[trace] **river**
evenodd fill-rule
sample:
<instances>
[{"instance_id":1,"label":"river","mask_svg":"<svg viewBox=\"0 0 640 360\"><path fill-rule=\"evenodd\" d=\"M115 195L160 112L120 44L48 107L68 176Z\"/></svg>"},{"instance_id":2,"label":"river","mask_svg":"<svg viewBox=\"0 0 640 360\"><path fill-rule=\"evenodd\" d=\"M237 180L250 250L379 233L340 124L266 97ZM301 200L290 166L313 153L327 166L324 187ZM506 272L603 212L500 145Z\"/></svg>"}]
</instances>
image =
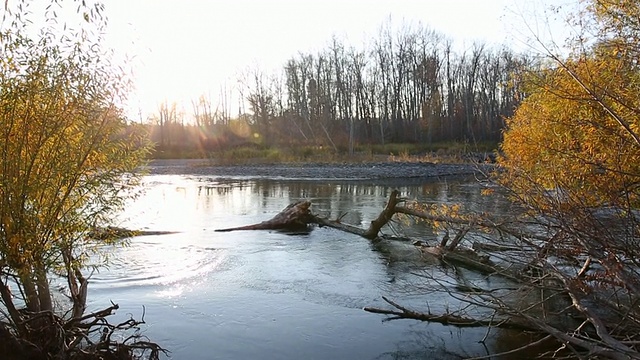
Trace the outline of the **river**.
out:
<instances>
[{"instance_id":1,"label":"river","mask_svg":"<svg viewBox=\"0 0 640 360\"><path fill-rule=\"evenodd\" d=\"M307 233L286 233L275 231L240 231L220 234L217 229L256 223L270 218L290 203L302 198L312 199L314 212L334 219L341 216L343 222L365 227L382 209L391 190L398 188L404 197L430 203L463 203L472 208L499 211L502 205L492 198L480 194L482 187L475 181L412 181L402 187L397 180L389 183L354 181L221 178L196 175L150 175L144 178L144 194L127 206L118 225L138 229L176 231L169 235L135 237L126 248L109 248L110 266L93 274L90 280L88 311L106 308L111 300L121 306L113 321L131 316L139 318L145 310L144 334L170 351L172 359L454 359L503 350L514 334L492 331L483 343L487 331L483 328L461 330L453 327L407 320L385 321L385 317L362 311L365 306L388 307L380 297L386 296L419 309L437 311L457 305L441 294L423 293L413 285L422 280L413 274L424 269L438 271L436 265L425 263L412 245L395 241L385 246L375 245L362 238L328 228L315 228ZM414 224L408 234L429 242L436 241L436 235L425 224ZM386 228L385 233L392 234L394 229Z\"/></svg>"}]
</instances>

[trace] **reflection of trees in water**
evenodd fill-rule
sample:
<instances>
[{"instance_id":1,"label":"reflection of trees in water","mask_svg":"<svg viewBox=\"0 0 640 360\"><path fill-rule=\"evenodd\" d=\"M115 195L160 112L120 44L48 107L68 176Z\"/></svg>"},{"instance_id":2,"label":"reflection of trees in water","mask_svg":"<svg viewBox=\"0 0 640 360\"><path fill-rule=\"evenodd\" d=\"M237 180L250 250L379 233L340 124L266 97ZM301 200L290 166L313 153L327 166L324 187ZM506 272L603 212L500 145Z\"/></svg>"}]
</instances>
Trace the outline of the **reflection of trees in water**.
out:
<instances>
[{"instance_id":1,"label":"reflection of trees in water","mask_svg":"<svg viewBox=\"0 0 640 360\"><path fill-rule=\"evenodd\" d=\"M397 350L381 354L375 359L382 360L392 359L413 360L436 359L449 360L456 360L488 355L490 350L482 344L475 341L470 341L469 331L437 325L422 323L416 323L406 330L404 339L396 344ZM482 338L482 333L478 331L478 338Z\"/></svg>"},{"instance_id":2,"label":"reflection of trees in water","mask_svg":"<svg viewBox=\"0 0 640 360\"><path fill-rule=\"evenodd\" d=\"M492 329L495 334L490 345L493 354L507 352L528 345L526 349L506 355L500 356L499 360L518 360L535 356L538 359L549 359L553 358L552 354L558 349L559 345L555 340L549 339L549 340L534 344L533 343L541 339L544 335L527 332L501 329ZM562 352L556 352L556 356L561 356ZM543 354L550 352L548 356L543 356Z\"/></svg>"},{"instance_id":3,"label":"reflection of trees in water","mask_svg":"<svg viewBox=\"0 0 640 360\"><path fill-rule=\"evenodd\" d=\"M370 183L358 181L319 181L307 180L301 181L262 179L208 179L203 177L195 180L199 183L197 194L206 209L217 206L237 208L238 204L244 204L244 210L238 213L269 213L280 210L290 203L302 199L311 199L313 204L312 212L331 219L339 219L344 223L366 227L375 217L385 205L391 190L398 189L402 197L428 204L438 204L463 203L471 210L497 212L508 212L509 203L498 196L485 196L481 194L482 186L473 179L465 181L456 180L427 181L417 184L415 179L406 179L411 185L405 185L399 180L395 179L387 183ZM422 238L428 240L433 239L435 235L428 224L406 217L403 223L391 223L383 229L384 233L393 235Z\"/></svg>"}]
</instances>

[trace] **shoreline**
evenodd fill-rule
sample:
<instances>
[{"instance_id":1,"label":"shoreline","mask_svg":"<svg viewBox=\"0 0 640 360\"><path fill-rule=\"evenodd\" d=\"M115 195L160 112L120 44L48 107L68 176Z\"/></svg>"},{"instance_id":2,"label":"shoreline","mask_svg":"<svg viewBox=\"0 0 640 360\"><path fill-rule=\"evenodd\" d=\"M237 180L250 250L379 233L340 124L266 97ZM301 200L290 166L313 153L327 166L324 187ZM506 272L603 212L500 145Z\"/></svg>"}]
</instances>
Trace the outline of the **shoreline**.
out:
<instances>
[{"instance_id":1,"label":"shoreline","mask_svg":"<svg viewBox=\"0 0 640 360\"><path fill-rule=\"evenodd\" d=\"M355 181L396 179L433 180L456 177L479 176L483 177L494 168L494 164L475 164L471 163L459 164L447 164L420 162L386 162L364 163L323 163L265 164L217 165L205 159L178 159L174 160L151 160L146 167L149 174L156 175L194 175L224 177L240 177L244 179L312 180L336 180Z\"/></svg>"}]
</instances>

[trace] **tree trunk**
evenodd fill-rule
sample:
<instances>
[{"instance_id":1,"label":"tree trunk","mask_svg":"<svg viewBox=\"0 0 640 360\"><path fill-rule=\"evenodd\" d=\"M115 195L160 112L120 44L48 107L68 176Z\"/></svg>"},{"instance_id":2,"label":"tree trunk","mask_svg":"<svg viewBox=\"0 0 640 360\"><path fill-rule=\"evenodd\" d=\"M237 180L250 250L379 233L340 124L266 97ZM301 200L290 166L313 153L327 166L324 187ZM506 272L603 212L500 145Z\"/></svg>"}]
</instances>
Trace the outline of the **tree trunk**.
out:
<instances>
[{"instance_id":1,"label":"tree trunk","mask_svg":"<svg viewBox=\"0 0 640 360\"><path fill-rule=\"evenodd\" d=\"M36 270L35 276L36 274L37 290L39 299L40 307L40 311L48 311L53 310L52 302L51 297L50 288L47 276L46 271L43 266L39 265Z\"/></svg>"},{"instance_id":2,"label":"tree trunk","mask_svg":"<svg viewBox=\"0 0 640 360\"><path fill-rule=\"evenodd\" d=\"M6 308L13 323L17 328L19 333L22 335L26 334L26 329L25 325L23 321L24 320L21 314L16 308L14 304L12 295L10 290L8 286L3 283L0 283L0 296L4 305Z\"/></svg>"},{"instance_id":3,"label":"tree trunk","mask_svg":"<svg viewBox=\"0 0 640 360\"><path fill-rule=\"evenodd\" d=\"M20 278L24 288L26 305L28 310L35 313L40 311L40 302L36 287L30 275L32 275L32 269L29 267L26 275L21 275Z\"/></svg>"},{"instance_id":4,"label":"tree trunk","mask_svg":"<svg viewBox=\"0 0 640 360\"><path fill-rule=\"evenodd\" d=\"M389 200L386 205L386 206L376 219L371 222L370 227L366 230L362 236L366 238L371 240L376 238L380 230L392 217L395 213L396 204L401 200L398 198L399 192L398 190L393 190L390 195Z\"/></svg>"},{"instance_id":5,"label":"tree trunk","mask_svg":"<svg viewBox=\"0 0 640 360\"><path fill-rule=\"evenodd\" d=\"M220 232L224 232L240 230L269 230L282 229L297 230L306 228L313 218L310 211L311 202L308 200L301 200L289 205L279 213L271 219L257 224L249 225L238 227L214 230Z\"/></svg>"}]
</instances>

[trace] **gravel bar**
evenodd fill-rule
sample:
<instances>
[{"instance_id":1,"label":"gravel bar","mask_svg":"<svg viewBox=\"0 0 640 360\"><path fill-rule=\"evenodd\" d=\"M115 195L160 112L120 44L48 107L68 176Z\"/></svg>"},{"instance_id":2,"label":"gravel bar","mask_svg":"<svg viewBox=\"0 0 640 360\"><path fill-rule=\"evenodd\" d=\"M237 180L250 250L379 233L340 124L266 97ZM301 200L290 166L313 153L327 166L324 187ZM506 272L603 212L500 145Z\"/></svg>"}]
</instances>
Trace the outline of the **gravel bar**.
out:
<instances>
[{"instance_id":1,"label":"gravel bar","mask_svg":"<svg viewBox=\"0 0 640 360\"><path fill-rule=\"evenodd\" d=\"M153 160L148 165L149 174L172 174L195 175L222 177L238 177L250 179L254 178L259 179L324 180L330 179L341 180L369 180L392 179L436 179L465 176L473 176L490 170L492 165L486 164L446 164L406 162L351 163L347 164L319 163L297 164L262 164L240 165L216 165L208 160L181 159L177 160Z\"/></svg>"}]
</instances>

